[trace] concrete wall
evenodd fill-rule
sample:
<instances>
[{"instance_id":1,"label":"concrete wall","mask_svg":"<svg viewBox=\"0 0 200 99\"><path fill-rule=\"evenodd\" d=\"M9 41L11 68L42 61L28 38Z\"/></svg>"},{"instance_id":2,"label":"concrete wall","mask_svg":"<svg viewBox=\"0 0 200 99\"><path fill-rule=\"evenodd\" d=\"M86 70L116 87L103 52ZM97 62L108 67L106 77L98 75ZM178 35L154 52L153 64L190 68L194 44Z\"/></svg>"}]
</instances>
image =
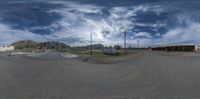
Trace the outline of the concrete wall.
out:
<instances>
[{"instance_id":1,"label":"concrete wall","mask_svg":"<svg viewBox=\"0 0 200 99\"><path fill-rule=\"evenodd\" d=\"M6 46L0 45L0 52L7 51L13 51L14 50L14 46Z\"/></svg>"}]
</instances>

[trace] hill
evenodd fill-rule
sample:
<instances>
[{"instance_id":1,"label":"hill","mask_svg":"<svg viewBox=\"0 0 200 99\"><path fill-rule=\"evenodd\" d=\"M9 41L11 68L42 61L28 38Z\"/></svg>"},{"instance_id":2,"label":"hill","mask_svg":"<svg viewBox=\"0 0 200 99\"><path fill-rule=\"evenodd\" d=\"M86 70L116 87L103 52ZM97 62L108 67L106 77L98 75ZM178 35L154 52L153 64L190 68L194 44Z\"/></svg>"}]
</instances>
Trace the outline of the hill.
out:
<instances>
[{"instance_id":1,"label":"hill","mask_svg":"<svg viewBox=\"0 0 200 99\"><path fill-rule=\"evenodd\" d=\"M24 40L26 41L19 41L15 42L12 44L10 44L16 48L14 49L39 49L40 48L40 44L34 41L28 40Z\"/></svg>"},{"instance_id":2,"label":"hill","mask_svg":"<svg viewBox=\"0 0 200 99\"><path fill-rule=\"evenodd\" d=\"M65 44L66 43L52 42L42 42L41 44L40 42L41 49L47 49L45 48L50 49L54 49L58 51L67 51L71 50L71 47L70 46Z\"/></svg>"},{"instance_id":3,"label":"hill","mask_svg":"<svg viewBox=\"0 0 200 99\"><path fill-rule=\"evenodd\" d=\"M52 49L54 49L60 51L68 51L72 48L70 46L63 43L53 42L43 42L39 43L41 42L37 42L30 40L26 40L22 41L19 41L15 42L12 44L10 44L16 48L14 49L21 50L26 50L30 51L37 50Z\"/></svg>"},{"instance_id":4,"label":"hill","mask_svg":"<svg viewBox=\"0 0 200 99\"><path fill-rule=\"evenodd\" d=\"M83 46L73 47L73 50L76 51L80 51L89 50L91 48L90 45L86 45L88 46ZM94 49L100 50L104 48L105 47L101 44L93 44L92 47Z\"/></svg>"}]
</instances>

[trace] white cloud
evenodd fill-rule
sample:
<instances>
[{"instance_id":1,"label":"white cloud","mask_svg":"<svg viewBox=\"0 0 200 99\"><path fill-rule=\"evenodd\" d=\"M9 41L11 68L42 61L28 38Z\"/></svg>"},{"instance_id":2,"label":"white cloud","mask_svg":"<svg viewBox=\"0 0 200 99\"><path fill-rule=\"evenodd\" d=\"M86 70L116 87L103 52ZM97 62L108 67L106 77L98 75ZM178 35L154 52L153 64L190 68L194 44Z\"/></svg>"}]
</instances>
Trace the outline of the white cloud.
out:
<instances>
[{"instance_id":1,"label":"white cloud","mask_svg":"<svg viewBox=\"0 0 200 99\"><path fill-rule=\"evenodd\" d=\"M135 34L135 37L144 37L136 40L132 38L132 39L127 42L130 44L137 44L137 40L142 44L150 44L155 43L159 41L159 43L165 43L169 39L175 39L179 38L184 41L189 40L192 38L198 39L200 31L199 30L199 24L188 21L187 23L192 24L185 27L178 27L170 30L164 35L160 38L156 39L152 39L152 34L145 32L140 32L141 30L135 28L135 26L140 26L145 27L145 26L153 28L155 32L157 32L158 28L166 26L166 23L157 22L153 24L145 23L138 23L135 18L139 12L146 13L144 12L151 11L156 12L158 15L163 12L170 10L170 7L162 6L164 5L148 4L143 5L128 7L115 7L107 8L95 5L89 4L83 4L75 2L63 1L51 1L52 4L56 4L55 3L64 5L64 7L48 11L50 13L55 12L60 14L64 17L52 25L50 27L57 27L61 26L64 28L50 35L46 36L46 38L51 39L77 38L79 41L83 41L82 43L78 42L75 42L71 45L85 45L89 44L90 36L91 32L93 35L93 39L95 43L102 43L108 45L123 44L122 39L119 35L125 32L133 32L132 34L139 32L139 33ZM37 40L39 41L44 40L41 35L36 34L26 31L15 30L6 25L0 24L0 36L4 35L0 39L6 41L9 39L9 42L18 40L27 39ZM184 18L180 16L179 21L181 22L184 20L189 20L188 17L184 17ZM50 28L48 27L34 27L34 29L37 29ZM108 10L109 14L105 16L103 10ZM92 14L97 15L88 17L87 14ZM156 33L156 36L161 36L161 33ZM103 17L98 18L95 16L103 16Z\"/></svg>"},{"instance_id":2,"label":"white cloud","mask_svg":"<svg viewBox=\"0 0 200 99\"><path fill-rule=\"evenodd\" d=\"M9 44L16 41L21 40L26 40L28 39L32 40L41 41L42 39L42 37L41 36L27 31L23 31L17 30L10 28L10 26L6 25L0 23L0 37L1 35L0 42L2 44Z\"/></svg>"},{"instance_id":3,"label":"white cloud","mask_svg":"<svg viewBox=\"0 0 200 99\"><path fill-rule=\"evenodd\" d=\"M145 27L151 27L156 28L165 27L167 25L164 23L152 23L154 24L148 23L135 23L135 25Z\"/></svg>"},{"instance_id":4,"label":"white cloud","mask_svg":"<svg viewBox=\"0 0 200 99\"><path fill-rule=\"evenodd\" d=\"M188 26L184 27L178 27L174 29L170 30L164 35L163 34L163 39L170 40L171 40L178 43L179 42L194 41L200 41L199 39L200 37L200 23L190 23Z\"/></svg>"},{"instance_id":5,"label":"white cloud","mask_svg":"<svg viewBox=\"0 0 200 99\"><path fill-rule=\"evenodd\" d=\"M84 14L89 13L93 13L101 15L101 11L103 7L101 7L93 5L87 5L76 3L65 3L65 6L68 8L57 9L49 11L49 12L53 12L60 13L60 14L65 17L61 20L57 22L60 25L66 28L64 28L60 31L59 31L53 35L55 35L59 38L62 38L75 37L82 40L86 42L89 41L90 37L90 33L92 33L93 34L94 42L98 43L99 42L104 42L106 41L107 43L114 42L110 40L114 40L112 38L119 34L130 30L134 28L134 25L132 21L130 21L130 19L135 13L131 10L127 10L127 8L123 7L116 7L109 9L111 10L108 9L111 15L105 18L97 19L94 18L96 17L90 18L92 17L89 18ZM72 8L75 11L71 12ZM84 11L82 10L85 9ZM87 8L87 12L86 10ZM106 33L106 37L105 35Z\"/></svg>"},{"instance_id":6,"label":"white cloud","mask_svg":"<svg viewBox=\"0 0 200 99\"><path fill-rule=\"evenodd\" d=\"M136 34L135 37L140 37L151 38L152 37L149 33L145 32L140 32Z\"/></svg>"},{"instance_id":7,"label":"white cloud","mask_svg":"<svg viewBox=\"0 0 200 99\"><path fill-rule=\"evenodd\" d=\"M52 10L49 12L56 12L61 14L64 18L56 23L60 25L63 27L66 27L54 34L55 35L59 38L67 38L71 37L72 38L74 37L83 41L84 42L89 43L90 37L90 33L94 34L93 35L93 38L95 43L103 43L108 45L113 43L117 43L119 39L120 42L121 40L122 39L116 36L119 35L124 32L133 32L132 30L134 29L136 25L153 27L155 29L165 26L165 23L160 23L158 22L154 24L137 23L134 17L138 15L136 14L139 12L153 11L159 13L165 11L164 9L157 5L142 5L130 7L117 7L107 8L105 9L109 11L110 15L109 16L98 19L94 17L87 17L86 14L88 13L92 13L96 14L100 16L103 15L102 9L106 8L94 5L84 4L83 4L72 2L65 2L61 1L63 2L57 2L55 3L60 3L65 5L66 8ZM151 33L142 32L135 35L138 36L142 36L148 38L152 38ZM145 39L146 38L142 38L141 40L148 41L143 39ZM138 30L137 28L136 31Z\"/></svg>"},{"instance_id":8,"label":"white cloud","mask_svg":"<svg viewBox=\"0 0 200 99\"><path fill-rule=\"evenodd\" d=\"M160 33L156 33L156 36L161 36L161 34Z\"/></svg>"},{"instance_id":9,"label":"white cloud","mask_svg":"<svg viewBox=\"0 0 200 99\"><path fill-rule=\"evenodd\" d=\"M75 11L79 13L101 13L101 9L103 8L95 5L87 4L82 4L77 2L63 1L52 1L49 3L56 4L60 4L64 5L67 9L64 10L71 11Z\"/></svg>"}]
</instances>

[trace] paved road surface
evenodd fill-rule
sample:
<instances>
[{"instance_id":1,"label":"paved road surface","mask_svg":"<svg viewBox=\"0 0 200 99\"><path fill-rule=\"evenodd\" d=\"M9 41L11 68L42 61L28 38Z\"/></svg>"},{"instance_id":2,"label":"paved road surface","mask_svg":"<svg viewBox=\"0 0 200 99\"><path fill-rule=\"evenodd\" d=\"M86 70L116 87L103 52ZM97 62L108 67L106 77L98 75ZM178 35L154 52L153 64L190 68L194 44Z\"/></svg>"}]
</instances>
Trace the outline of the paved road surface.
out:
<instances>
[{"instance_id":1,"label":"paved road surface","mask_svg":"<svg viewBox=\"0 0 200 99\"><path fill-rule=\"evenodd\" d=\"M68 53L64 53L56 52L53 50L49 50L43 53L38 53L32 54L25 56L28 58L32 58L42 60L50 60L48 61L55 60L60 60L72 58L76 58L78 56L73 54Z\"/></svg>"},{"instance_id":2,"label":"paved road surface","mask_svg":"<svg viewBox=\"0 0 200 99\"><path fill-rule=\"evenodd\" d=\"M147 52L143 52L140 56L128 61L116 64L109 65L91 64L82 62L75 59L62 60L42 60L25 57L16 56L12 57L6 57L0 54L0 99L200 99L200 57L188 57L170 56ZM58 57L56 53L54 53L48 56L49 58L54 57Z\"/></svg>"}]
</instances>

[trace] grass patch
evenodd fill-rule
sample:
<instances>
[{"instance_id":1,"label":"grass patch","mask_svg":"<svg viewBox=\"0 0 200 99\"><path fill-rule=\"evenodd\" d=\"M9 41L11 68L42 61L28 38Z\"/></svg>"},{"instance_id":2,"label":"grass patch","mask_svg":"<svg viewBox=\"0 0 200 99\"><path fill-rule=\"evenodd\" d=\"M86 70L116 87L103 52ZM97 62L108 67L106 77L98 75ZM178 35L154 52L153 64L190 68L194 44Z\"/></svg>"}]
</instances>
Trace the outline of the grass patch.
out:
<instances>
[{"instance_id":1,"label":"grass patch","mask_svg":"<svg viewBox=\"0 0 200 99\"><path fill-rule=\"evenodd\" d=\"M125 54L124 56L124 50L118 50L116 54L108 54L101 51L103 50L93 50L93 56L96 57L113 57L126 56ZM80 56L90 56L90 51L79 51L77 52L72 52L72 54L76 54ZM138 52L137 50L127 50L127 55L129 55L134 54Z\"/></svg>"},{"instance_id":2,"label":"grass patch","mask_svg":"<svg viewBox=\"0 0 200 99\"><path fill-rule=\"evenodd\" d=\"M102 64L112 64L124 61L131 59L136 56L140 54L139 53L138 50L127 50L127 54L125 55L123 50L118 50L118 53L114 54L106 54L104 53L100 50L93 50L93 56L90 55L90 51L82 51L76 52L72 52L70 53L75 54L79 56L80 56L79 59L85 62L91 63Z\"/></svg>"}]
</instances>

